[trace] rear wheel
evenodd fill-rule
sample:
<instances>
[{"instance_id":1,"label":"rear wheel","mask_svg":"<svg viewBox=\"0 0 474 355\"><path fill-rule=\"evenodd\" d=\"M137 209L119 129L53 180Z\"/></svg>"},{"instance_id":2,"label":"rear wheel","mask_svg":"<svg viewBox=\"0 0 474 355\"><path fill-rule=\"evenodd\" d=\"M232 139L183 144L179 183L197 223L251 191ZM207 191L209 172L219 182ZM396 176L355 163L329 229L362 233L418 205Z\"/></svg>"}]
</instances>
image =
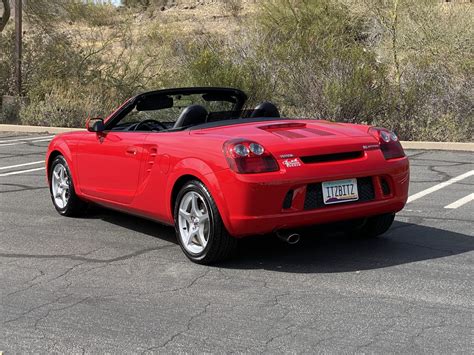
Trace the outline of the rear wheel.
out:
<instances>
[{"instance_id":1,"label":"rear wheel","mask_svg":"<svg viewBox=\"0 0 474 355\"><path fill-rule=\"evenodd\" d=\"M81 214L88 205L79 198L75 193L74 186L69 168L67 163L63 156L59 155L54 160L49 171L50 191L51 196L54 206L59 213L64 216L76 216Z\"/></svg>"},{"instance_id":2,"label":"rear wheel","mask_svg":"<svg viewBox=\"0 0 474 355\"><path fill-rule=\"evenodd\" d=\"M391 226L394 220L395 214L384 214L368 218L365 223L354 231L356 235L361 238L374 238L379 236L385 233Z\"/></svg>"},{"instance_id":3,"label":"rear wheel","mask_svg":"<svg viewBox=\"0 0 474 355\"><path fill-rule=\"evenodd\" d=\"M193 180L186 184L180 191L176 199L174 211L175 227L178 240L183 251L190 260L197 263L204 264L208 264L228 258L236 246L237 240L229 235L223 223L215 202L204 184L197 180Z\"/></svg>"}]
</instances>

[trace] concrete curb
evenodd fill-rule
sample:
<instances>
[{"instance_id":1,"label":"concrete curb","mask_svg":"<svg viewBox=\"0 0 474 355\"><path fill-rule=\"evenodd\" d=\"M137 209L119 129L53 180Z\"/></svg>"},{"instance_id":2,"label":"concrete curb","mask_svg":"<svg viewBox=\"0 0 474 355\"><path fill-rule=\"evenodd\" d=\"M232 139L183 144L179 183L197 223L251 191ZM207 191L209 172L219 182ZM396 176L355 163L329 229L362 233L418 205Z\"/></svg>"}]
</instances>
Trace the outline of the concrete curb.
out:
<instances>
[{"instance_id":1,"label":"concrete curb","mask_svg":"<svg viewBox=\"0 0 474 355\"><path fill-rule=\"evenodd\" d=\"M474 152L474 143L443 142L432 142L410 141L402 141L402 146L406 149L433 150L467 151ZM56 134L75 131L83 131L83 128L72 128L54 127L32 126L20 125L0 124L0 132L8 132L31 133L43 133Z\"/></svg>"},{"instance_id":2,"label":"concrete curb","mask_svg":"<svg viewBox=\"0 0 474 355\"><path fill-rule=\"evenodd\" d=\"M461 151L465 151L474 152L474 143L447 142L433 142L411 141L400 141L404 149L425 150L438 150Z\"/></svg>"},{"instance_id":3,"label":"concrete curb","mask_svg":"<svg viewBox=\"0 0 474 355\"><path fill-rule=\"evenodd\" d=\"M35 126L20 125L4 124L0 124L0 132L7 132L30 133L45 133L56 134L68 132L86 130L81 128L71 128L57 127Z\"/></svg>"}]
</instances>

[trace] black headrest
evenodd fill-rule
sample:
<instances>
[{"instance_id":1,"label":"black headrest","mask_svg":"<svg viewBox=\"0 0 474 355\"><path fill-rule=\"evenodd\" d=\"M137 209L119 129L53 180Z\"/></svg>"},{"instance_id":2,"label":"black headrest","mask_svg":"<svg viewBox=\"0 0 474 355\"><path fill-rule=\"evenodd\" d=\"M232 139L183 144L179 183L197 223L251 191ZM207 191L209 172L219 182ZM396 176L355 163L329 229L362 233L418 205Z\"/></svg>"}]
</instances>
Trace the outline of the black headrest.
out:
<instances>
[{"instance_id":1,"label":"black headrest","mask_svg":"<svg viewBox=\"0 0 474 355\"><path fill-rule=\"evenodd\" d=\"M206 122L207 117L208 113L204 107L200 105L190 105L183 110L180 115L178 119L172 128L179 128L201 124Z\"/></svg>"},{"instance_id":2,"label":"black headrest","mask_svg":"<svg viewBox=\"0 0 474 355\"><path fill-rule=\"evenodd\" d=\"M278 109L273 103L269 102L263 102L256 106L255 108L250 116L251 118L262 117L266 117L279 118L280 114Z\"/></svg>"}]
</instances>

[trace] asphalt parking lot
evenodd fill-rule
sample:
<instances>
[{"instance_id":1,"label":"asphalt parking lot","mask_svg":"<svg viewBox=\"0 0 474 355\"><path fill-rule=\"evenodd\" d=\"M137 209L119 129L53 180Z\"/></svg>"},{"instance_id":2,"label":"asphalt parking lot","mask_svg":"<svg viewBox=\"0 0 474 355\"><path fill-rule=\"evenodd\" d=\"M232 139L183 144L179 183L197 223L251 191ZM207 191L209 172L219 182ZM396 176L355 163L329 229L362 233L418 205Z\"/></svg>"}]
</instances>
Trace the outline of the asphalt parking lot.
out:
<instances>
[{"instance_id":1,"label":"asphalt parking lot","mask_svg":"<svg viewBox=\"0 0 474 355\"><path fill-rule=\"evenodd\" d=\"M242 242L234 260L210 267L193 264L187 260L176 243L173 229L156 223L95 207L87 217L77 219L60 217L52 206L41 161L51 136L44 134L24 136L0 132L0 350L6 354L21 353L104 353L181 352L350 353L473 353L474 203L470 197L474 190L474 153L441 151L407 151L411 158L411 202L399 213L392 229L378 240L356 240L344 236L310 235L293 247L271 237L252 238Z\"/></svg>"}]
</instances>

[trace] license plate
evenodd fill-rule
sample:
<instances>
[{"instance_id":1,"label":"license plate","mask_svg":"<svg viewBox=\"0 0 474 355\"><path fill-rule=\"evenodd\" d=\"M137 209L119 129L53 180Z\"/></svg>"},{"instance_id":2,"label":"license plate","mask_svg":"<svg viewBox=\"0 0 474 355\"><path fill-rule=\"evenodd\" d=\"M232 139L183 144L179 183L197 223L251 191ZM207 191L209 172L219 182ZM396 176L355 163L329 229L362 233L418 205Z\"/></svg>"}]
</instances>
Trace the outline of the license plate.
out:
<instances>
[{"instance_id":1,"label":"license plate","mask_svg":"<svg viewBox=\"0 0 474 355\"><path fill-rule=\"evenodd\" d=\"M344 179L346 180L331 181L322 183L323 201L326 205L353 201L357 201L359 199L357 185L357 179Z\"/></svg>"}]
</instances>

